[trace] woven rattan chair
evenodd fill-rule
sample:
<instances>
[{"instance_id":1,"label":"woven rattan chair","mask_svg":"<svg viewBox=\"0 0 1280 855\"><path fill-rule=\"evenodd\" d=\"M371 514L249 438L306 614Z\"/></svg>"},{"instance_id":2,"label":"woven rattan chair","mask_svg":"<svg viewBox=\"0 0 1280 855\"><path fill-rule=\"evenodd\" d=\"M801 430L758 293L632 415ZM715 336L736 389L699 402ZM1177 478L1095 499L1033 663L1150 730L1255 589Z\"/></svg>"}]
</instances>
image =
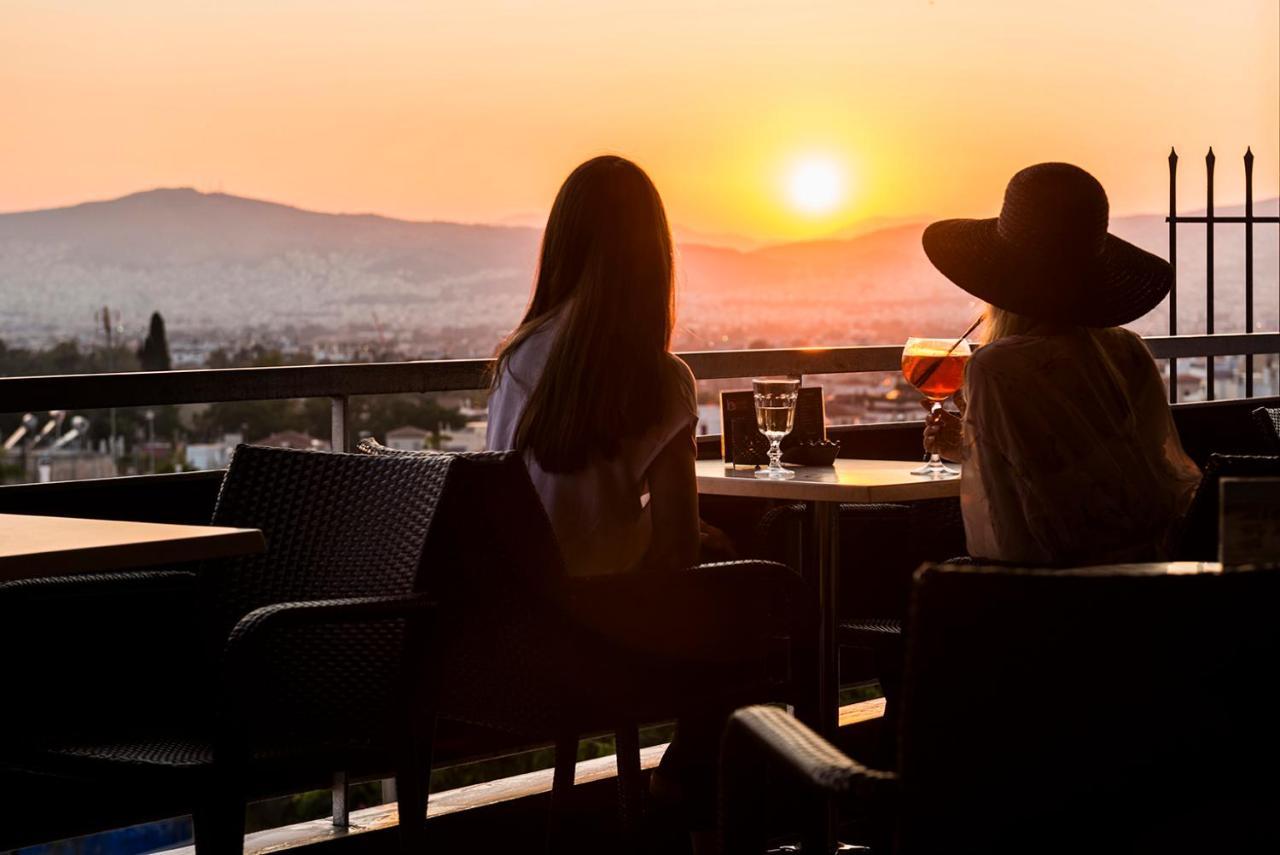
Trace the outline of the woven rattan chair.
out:
<instances>
[{"instance_id":1,"label":"woven rattan chair","mask_svg":"<svg viewBox=\"0 0 1280 855\"><path fill-rule=\"evenodd\" d=\"M0 763L29 773L72 777L135 793L139 805L156 804L153 815L193 812L198 853L241 852L246 800L328 786L336 773L395 773L404 845L419 849L423 841L433 715L427 637L434 619L433 607L421 592L420 567L451 460L414 458L393 459L239 446L226 473L212 523L263 529L268 547L263 554L209 563L194 573L140 572L13 583L0 590L0 630L13 645L24 644L22 681L7 680L40 708L24 711L24 729L0 741ZM54 652L73 654L61 662L32 649L31 639L76 634L75 619L96 613L95 630L116 622L115 631L58 645ZM171 672L154 671L157 660Z\"/></svg>"},{"instance_id":2,"label":"woven rattan chair","mask_svg":"<svg viewBox=\"0 0 1280 855\"><path fill-rule=\"evenodd\" d=\"M435 454L391 450L365 439L359 451L378 456L450 456L462 490L448 490L427 569L428 590L440 606L439 648L441 675L440 716L556 743L550 838L552 849L565 830L560 825L570 805L578 737L612 730L617 738L620 822L631 844L640 836L645 788L640 762L639 724L673 719L691 710L732 709L744 701L810 699L814 649L812 604L793 572L778 563L750 561L706 565L676 574L635 573L583 578L565 576L555 538L520 456L505 452Z\"/></svg>"},{"instance_id":3,"label":"woven rattan chair","mask_svg":"<svg viewBox=\"0 0 1280 855\"><path fill-rule=\"evenodd\" d=\"M1280 572L1170 575L1129 567L1038 571L940 565L921 570L914 590L897 768L877 772L842 754L778 710L756 707L736 713L725 735L722 834L728 854L760 853L770 838L807 829L810 840L825 837L825 806L833 802L877 850L909 853L1116 852L1280 852L1273 808L1280 791L1274 772L1280 753L1274 664L1280 653L1280 626L1272 614L1280 595Z\"/></svg>"},{"instance_id":4,"label":"woven rattan chair","mask_svg":"<svg viewBox=\"0 0 1280 855\"><path fill-rule=\"evenodd\" d=\"M1250 413L1257 430L1257 434L1267 452L1280 455L1280 408L1259 407Z\"/></svg>"},{"instance_id":5,"label":"woven rattan chair","mask_svg":"<svg viewBox=\"0 0 1280 855\"><path fill-rule=\"evenodd\" d=\"M1204 468L1200 484L1184 519L1176 557L1183 560L1214 561L1218 560L1220 481L1223 477L1251 477L1280 476L1280 456L1223 454L1211 454Z\"/></svg>"}]
</instances>

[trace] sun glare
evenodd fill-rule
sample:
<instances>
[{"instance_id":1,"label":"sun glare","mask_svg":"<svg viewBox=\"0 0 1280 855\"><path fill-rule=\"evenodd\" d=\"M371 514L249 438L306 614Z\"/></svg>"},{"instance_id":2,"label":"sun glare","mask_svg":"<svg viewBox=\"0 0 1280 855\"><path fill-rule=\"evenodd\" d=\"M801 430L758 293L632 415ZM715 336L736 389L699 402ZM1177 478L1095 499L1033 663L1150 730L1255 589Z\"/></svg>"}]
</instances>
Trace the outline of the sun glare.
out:
<instances>
[{"instance_id":1,"label":"sun glare","mask_svg":"<svg viewBox=\"0 0 1280 855\"><path fill-rule=\"evenodd\" d=\"M809 215L824 215L836 210L846 198L846 178L844 169L836 160L825 157L808 157L795 162L787 174L786 185L788 201L794 210Z\"/></svg>"}]
</instances>

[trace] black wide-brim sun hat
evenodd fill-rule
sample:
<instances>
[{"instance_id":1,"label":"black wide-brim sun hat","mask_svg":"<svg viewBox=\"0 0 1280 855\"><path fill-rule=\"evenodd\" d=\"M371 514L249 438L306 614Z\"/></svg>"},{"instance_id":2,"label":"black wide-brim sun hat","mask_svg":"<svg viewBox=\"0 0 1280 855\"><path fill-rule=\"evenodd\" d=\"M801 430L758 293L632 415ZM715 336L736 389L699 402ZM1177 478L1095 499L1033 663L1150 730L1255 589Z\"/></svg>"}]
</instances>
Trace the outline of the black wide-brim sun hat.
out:
<instances>
[{"instance_id":1,"label":"black wide-brim sun hat","mask_svg":"<svg viewBox=\"0 0 1280 855\"><path fill-rule=\"evenodd\" d=\"M1110 207L1101 184L1085 170L1067 163L1043 163L1019 171L1008 184L1000 217L988 219L953 219L934 223L925 230L922 240L924 250L936 268L962 289L993 306L1038 320L1094 327L1120 326L1142 317L1161 303L1173 285L1173 269L1167 261L1107 232Z\"/></svg>"}]
</instances>

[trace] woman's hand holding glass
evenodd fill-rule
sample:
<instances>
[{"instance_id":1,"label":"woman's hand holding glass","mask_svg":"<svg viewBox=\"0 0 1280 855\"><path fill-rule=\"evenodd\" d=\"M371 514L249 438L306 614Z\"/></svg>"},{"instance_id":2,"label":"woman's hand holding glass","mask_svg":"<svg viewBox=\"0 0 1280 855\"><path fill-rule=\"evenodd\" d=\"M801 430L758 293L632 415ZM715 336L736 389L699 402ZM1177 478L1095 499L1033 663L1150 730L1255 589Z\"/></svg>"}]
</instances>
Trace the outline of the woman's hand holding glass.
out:
<instances>
[{"instance_id":1,"label":"woman's hand holding glass","mask_svg":"<svg viewBox=\"0 0 1280 855\"><path fill-rule=\"evenodd\" d=\"M963 443L962 420L966 405L963 390L959 390L953 397L953 401L959 409L958 413L941 409L932 411L933 403L927 400L920 402L928 413L925 420L926 426L923 439L924 452L938 455L947 460L955 462L963 462Z\"/></svg>"}]
</instances>

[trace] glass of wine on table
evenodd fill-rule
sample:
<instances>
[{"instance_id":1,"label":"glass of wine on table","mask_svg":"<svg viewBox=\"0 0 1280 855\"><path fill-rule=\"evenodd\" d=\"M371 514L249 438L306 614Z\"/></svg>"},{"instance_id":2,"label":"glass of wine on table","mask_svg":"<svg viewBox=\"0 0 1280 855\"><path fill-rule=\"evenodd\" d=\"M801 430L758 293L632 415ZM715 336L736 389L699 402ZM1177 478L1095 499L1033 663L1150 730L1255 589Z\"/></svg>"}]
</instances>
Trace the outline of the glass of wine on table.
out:
<instances>
[{"instance_id":1,"label":"glass of wine on table","mask_svg":"<svg viewBox=\"0 0 1280 855\"><path fill-rule=\"evenodd\" d=\"M964 339L912 338L908 339L903 350L901 364L904 378L932 403L931 412L936 413L942 409L942 402L956 393L962 386L965 365L971 353L968 341ZM924 465L910 474L925 475L938 479L959 476L959 470L944 463L935 451Z\"/></svg>"},{"instance_id":2,"label":"glass of wine on table","mask_svg":"<svg viewBox=\"0 0 1280 855\"><path fill-rule=\"evenodd\" d=\"M779 480L794 478L794 473L782 467L780 441L792 431L794 424L796 404L801 381L792 379L772 380L757 379L752 382L758 430L770 441L768 468L754 472L756 477Z\"/></svg>"}]
</instances>

